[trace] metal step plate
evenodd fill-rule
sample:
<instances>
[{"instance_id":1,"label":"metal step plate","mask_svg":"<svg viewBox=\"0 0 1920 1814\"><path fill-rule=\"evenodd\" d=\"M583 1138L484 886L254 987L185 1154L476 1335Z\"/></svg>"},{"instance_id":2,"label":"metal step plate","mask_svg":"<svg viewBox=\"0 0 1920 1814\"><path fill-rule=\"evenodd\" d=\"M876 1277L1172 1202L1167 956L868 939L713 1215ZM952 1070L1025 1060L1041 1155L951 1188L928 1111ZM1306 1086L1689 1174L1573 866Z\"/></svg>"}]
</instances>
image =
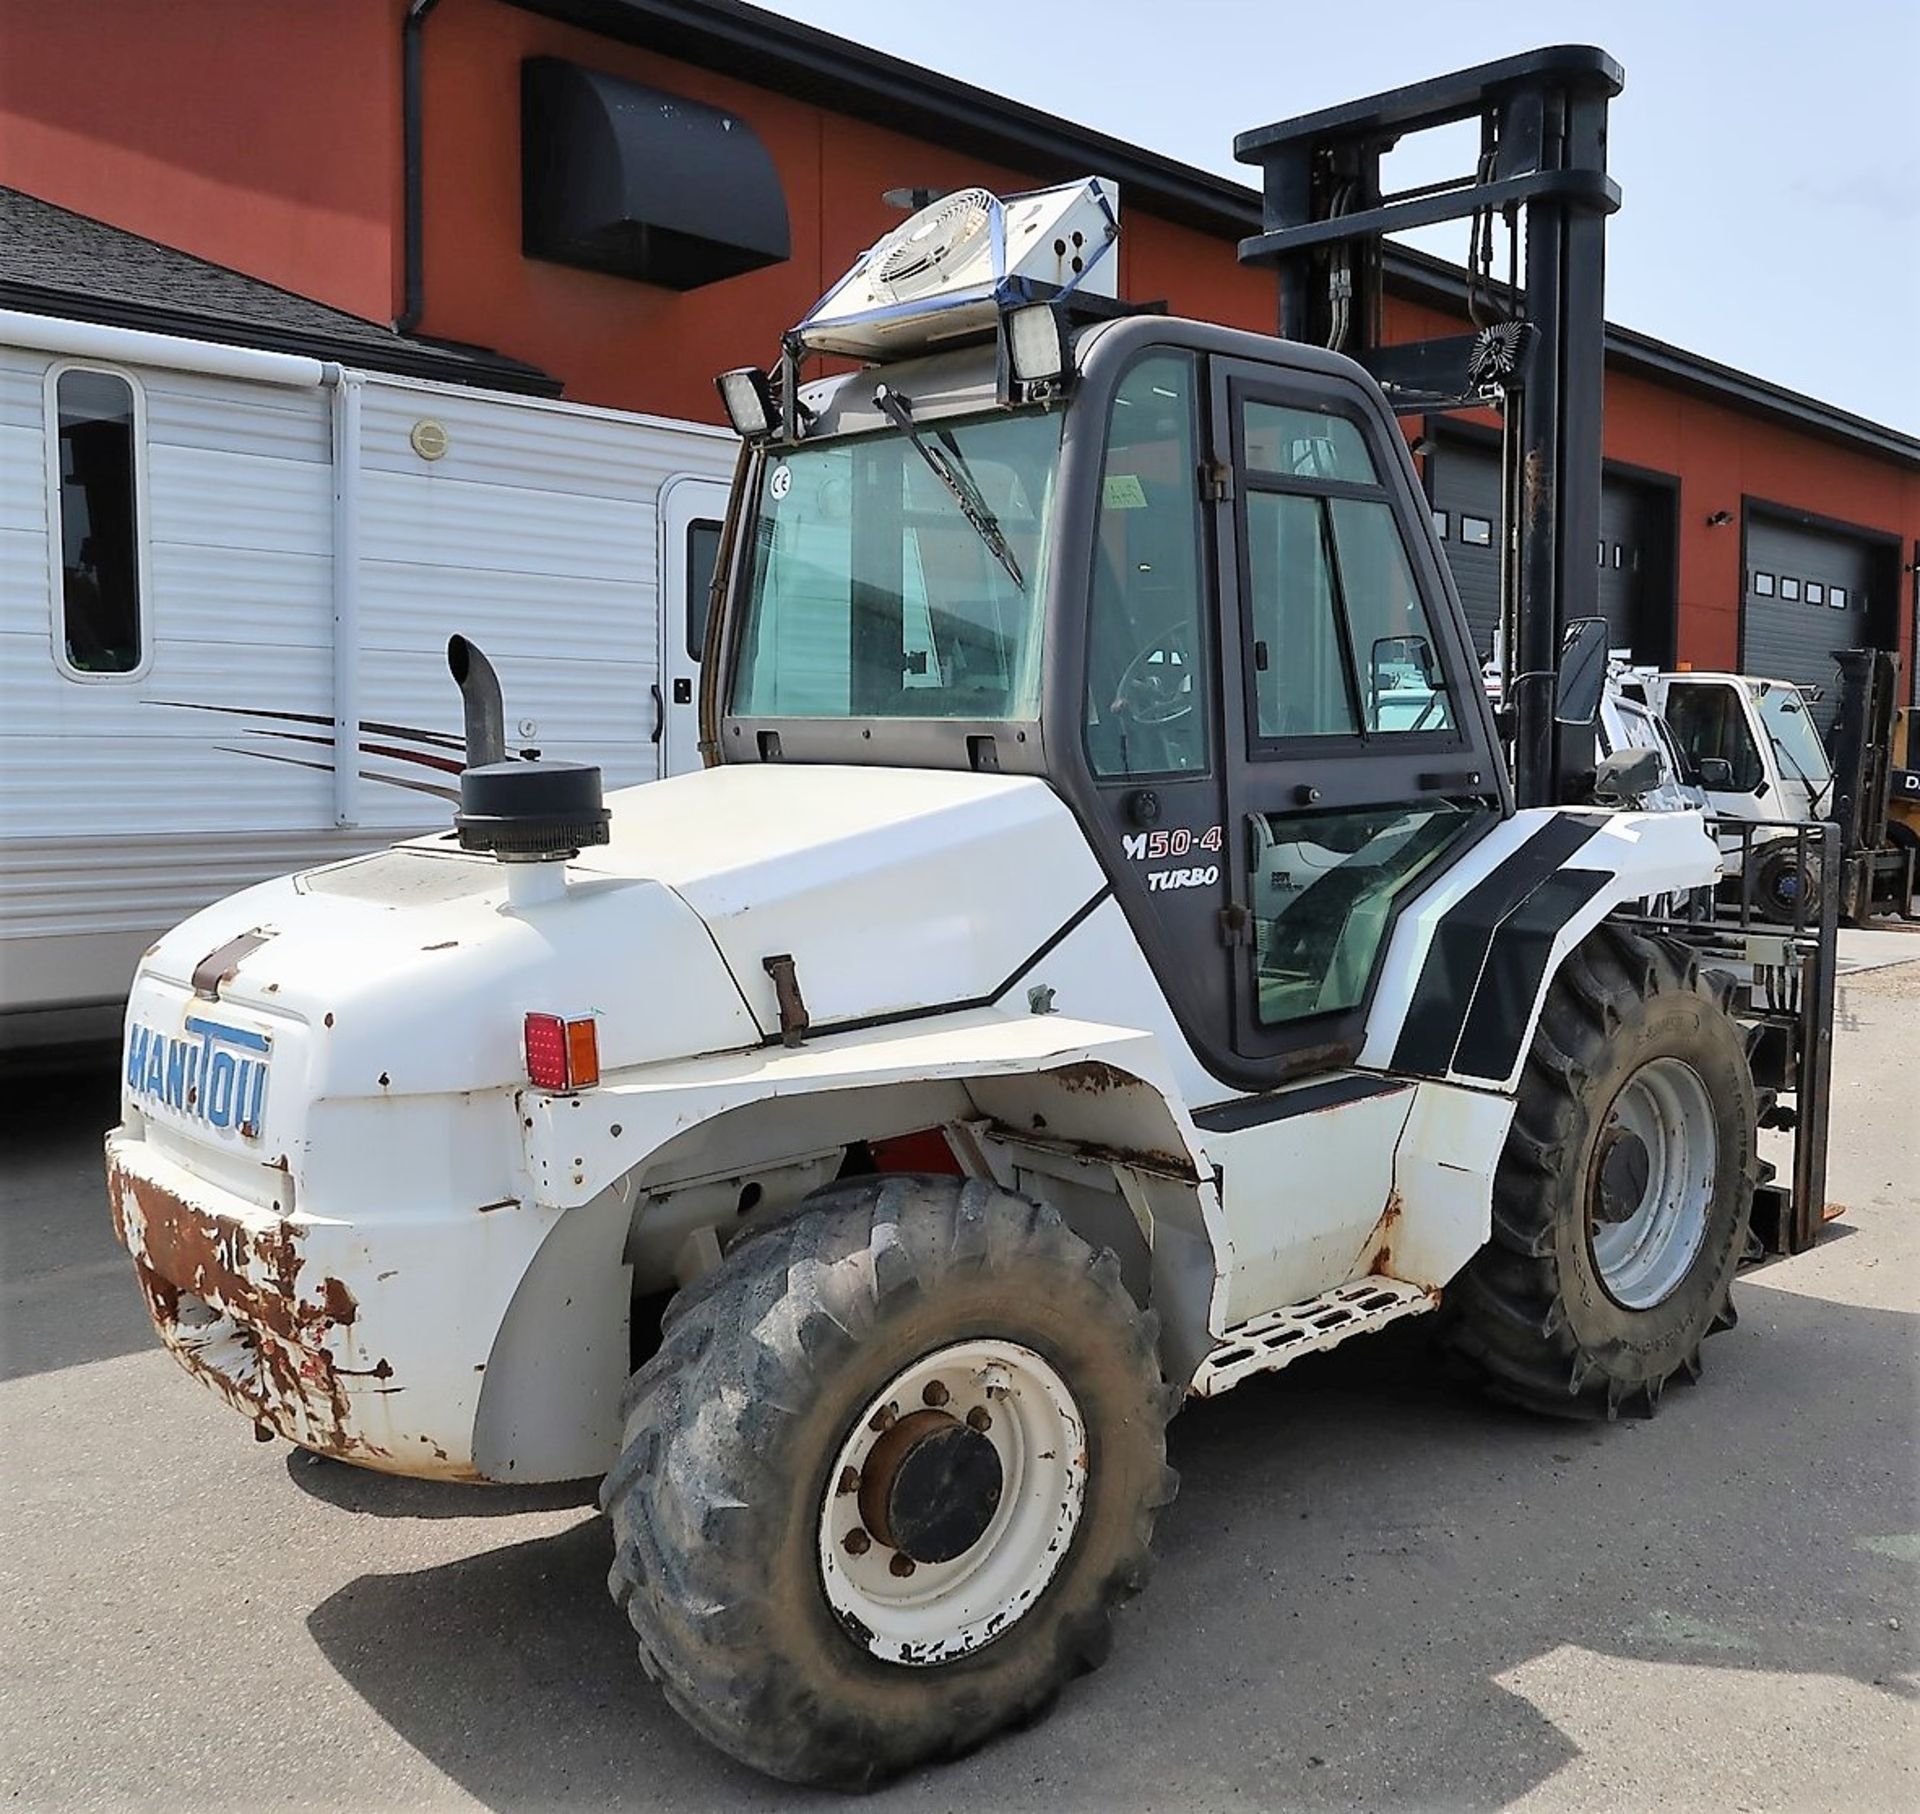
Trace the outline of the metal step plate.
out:
<instances>
[{"instance_id":1,"label":"metal step plate","mask_svg":"<svg viewBox=\"0 0 1920 1814\"><path fill-rule=\"evenodd\" d=\"M1352 1335L1374 1331L1400 1319L1437 1308L1438 1296L1417 1286L1384 1277L1371 1277L1338 1286L1317 1296L1252 1318L1232 1329L1202 1363L1188 1391L1194 1396L1217 1396L1255 1374L1280 1370L1302 1356L1331 1349Z\"/></svg>"}]
</instances>

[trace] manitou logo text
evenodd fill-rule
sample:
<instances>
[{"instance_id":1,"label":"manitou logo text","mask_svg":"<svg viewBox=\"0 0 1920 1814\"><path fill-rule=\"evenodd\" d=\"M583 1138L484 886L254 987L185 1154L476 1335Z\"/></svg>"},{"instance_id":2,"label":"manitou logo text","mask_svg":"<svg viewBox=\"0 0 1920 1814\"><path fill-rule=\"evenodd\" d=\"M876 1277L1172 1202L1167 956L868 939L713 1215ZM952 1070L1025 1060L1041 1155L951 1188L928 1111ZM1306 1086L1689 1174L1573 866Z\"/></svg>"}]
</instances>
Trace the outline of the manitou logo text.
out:
<instances>
[{"instance_id":1,"label":"manitou logo text","mask_svg":"<svg viewBox=\"0 0 1920 1814\"><path fill-rule=\"evenodd\" d=\"M258 1138L269 1066L270 1039L265 1035L192 1015L184 1021L185 1037L175 1037L138 1023L130 1024L125 1077L132 1096L170 1109L216 1129L234 1129L247 1139Z\"/></svg>"}]
</instances>

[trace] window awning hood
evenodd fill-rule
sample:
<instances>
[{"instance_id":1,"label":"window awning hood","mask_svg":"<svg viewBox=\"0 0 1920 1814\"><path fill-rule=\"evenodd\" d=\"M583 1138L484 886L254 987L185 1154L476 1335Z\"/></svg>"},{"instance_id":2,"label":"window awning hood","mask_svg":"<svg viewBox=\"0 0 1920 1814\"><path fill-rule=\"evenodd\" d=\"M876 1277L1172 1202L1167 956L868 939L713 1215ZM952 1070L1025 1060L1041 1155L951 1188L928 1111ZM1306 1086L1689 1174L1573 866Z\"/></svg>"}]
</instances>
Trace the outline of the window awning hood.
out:
<instances>
[{"instance_id":1,"label":"window awning hood","mask_svg":"<svg viewBox=\"0 0 1920 1814\"><path fill-rule=\"evenodd\" d=\"M772 157L748 124L718 109L559 59L535 58L522 63L523 251L534 257L686 291L783 261L790 256L790 230L784 194Z\"/></svg>"}]
</instances>

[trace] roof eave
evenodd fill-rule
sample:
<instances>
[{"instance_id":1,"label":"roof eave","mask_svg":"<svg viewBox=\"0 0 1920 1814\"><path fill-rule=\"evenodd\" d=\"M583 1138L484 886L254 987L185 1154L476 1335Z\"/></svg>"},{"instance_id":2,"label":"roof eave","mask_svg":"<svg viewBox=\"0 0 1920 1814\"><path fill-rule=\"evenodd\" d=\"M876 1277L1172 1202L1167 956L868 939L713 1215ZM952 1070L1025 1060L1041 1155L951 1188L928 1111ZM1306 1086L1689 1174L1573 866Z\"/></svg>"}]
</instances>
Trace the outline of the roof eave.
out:
<instances>
[{"instance_id":1,"label":"roof eave","mask_svg":"<svg viewBox=\"0 0 1920 1814\"><path fill-rule=\"evenodd\" d=\"M357 338L297 330L0 279L0 308L222 343L327 360L349 368L544 397L560 395L562 383L540 369L518 361L444 354L429 344L398 339L390 348Z\"/></svg>"}]
</instances>

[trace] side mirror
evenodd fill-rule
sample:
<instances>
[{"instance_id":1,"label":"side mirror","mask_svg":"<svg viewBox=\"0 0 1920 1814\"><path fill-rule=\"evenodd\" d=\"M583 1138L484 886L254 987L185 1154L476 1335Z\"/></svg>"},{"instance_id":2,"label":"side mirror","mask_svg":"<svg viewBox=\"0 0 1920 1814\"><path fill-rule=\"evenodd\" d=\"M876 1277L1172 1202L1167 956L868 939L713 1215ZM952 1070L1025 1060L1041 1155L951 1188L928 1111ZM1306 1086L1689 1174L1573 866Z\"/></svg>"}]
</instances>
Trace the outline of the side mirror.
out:
<instances>
[{"instance_id":1,"label":"side mirror","mask_svg":"<svg viewBox=\"0 0 1920 1814\"><path fill-rule=\"evenodd\" d=\"M1596 767L1593 793L1596 800L1602 802L1625 802L1639 798L1660 784L1663 779L1660 753L1650 747L1621 748L1602 759Z\"/></svg>"},{"instance_id":2,"label":"side mirror","mask_svg":"<svg viewBox=\"0 0 1920 1814\"><path fill-rule=\"evenodd\" d=\"M1700 785L1710 791L1730 791L1734 785L1734 771L1730 760L1717 757L1704 757L1697 761L1696 768Z\"/></svg>"},{"instance_id":3,"label":"side mirror","mask_svg":"<svg viewBox=\"0 0 1920 1814\"><path fill-rule=\"evenodd\" d=\"M1431 646L1423 635L1377 637L1371 645L1370 680L1375 695L1404 683L1409 671L1417 675L1421 685L1436 691L1440 684L1436 663Z\"/></svg>"},{"instance_id":4,"label":"side mirror","mask_svg":"<svg viewBox=\"0 0 1920 1814\"><path fill-rule=\"evenodd\" d=\"M1599 617L1574 620L1566 626L1556 675L1555 720L1566 725L1590 725L1597 717L1607 676L1610 634L1607 622Z\"/></svg>"}]
</instances>

